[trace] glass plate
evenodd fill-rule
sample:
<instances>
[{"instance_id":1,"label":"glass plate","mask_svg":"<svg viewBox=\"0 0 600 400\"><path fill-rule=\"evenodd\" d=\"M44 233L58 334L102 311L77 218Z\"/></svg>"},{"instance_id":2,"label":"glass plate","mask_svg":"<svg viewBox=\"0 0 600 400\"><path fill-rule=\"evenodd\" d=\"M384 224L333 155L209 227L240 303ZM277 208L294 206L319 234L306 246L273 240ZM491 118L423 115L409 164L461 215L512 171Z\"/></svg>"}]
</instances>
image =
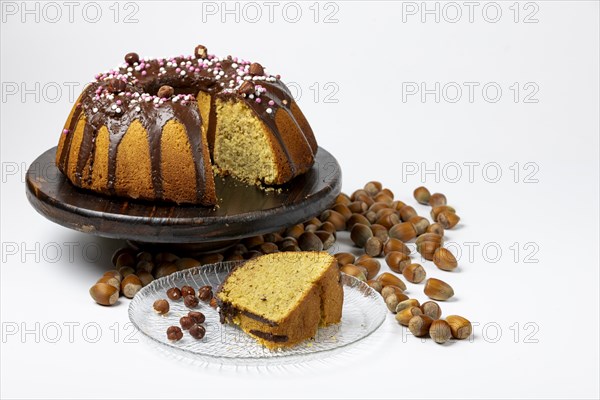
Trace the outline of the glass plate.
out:
<instances>
[{"instance_id":1,"label":"glass plate","mask_svg":"<svg viewBox=\"0 0 600 400\"><path fill-rule=\"evenodd\" d=\"M236 326L222 325L219 321L218 312L202 301L195 310L205 314L206 335L202 340L193 339L186 330L182 339L177 342L170 342L166 336L166 329L172 325L179 326L179 318L188 313L189 309L183 305L183 301L170 301L170 312L165 316L160 316L153 311L153 302L159 299L167 299L166 294L167 289L187 285L198 288L204 285L210 285L215 289L239 262L223 262L181 271L152 282L137 293L129 307L129 318L136 328L150 339L164 347L172 354L200 361L233 364L282 364L304 360L312 356L326 352L333 352L367 337L381 325L387 314L387 309L379 294L366 284L353 277L343 274L344 298L342 320L340 324L320 328L315 338L286 349L270 350L262 346Z\"/></svg>"}]
</instances>

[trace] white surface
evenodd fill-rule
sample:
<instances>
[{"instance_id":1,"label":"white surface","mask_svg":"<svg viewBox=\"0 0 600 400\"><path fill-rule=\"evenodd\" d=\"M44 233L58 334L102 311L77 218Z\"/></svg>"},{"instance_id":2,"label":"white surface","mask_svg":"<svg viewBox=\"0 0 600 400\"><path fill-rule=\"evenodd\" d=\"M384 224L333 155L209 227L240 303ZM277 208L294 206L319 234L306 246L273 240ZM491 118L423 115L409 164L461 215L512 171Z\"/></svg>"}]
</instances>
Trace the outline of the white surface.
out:
<instances>
[{"instance_id":1,"label":"white surface","mask_svg":"<svg viewBox=\"0 0 600 400\"><path fill-rule=\"evenodd\" d=\"M598 282L599 83L598 2L538 1L537 23L513 23L512 2L499 2L503 15L497 24L484 21L479 4L470 24L465 5L461 22L425 20L401 12L421 3L364 2L338 3L337 23L315 23L309 2L300 4L304 15L298 24L285 21L278 7L270 24L266 6L262 2L263 21L252 23L203 15L200 2L138 3L137 24L114 23L109 3L102 5L102 19L94 24L83 20L80 3L69 23L67 6L60 3L63 15L59 23L48 22L56 15L40 6L40 21L2 7L1 48L2 85L1 146L2 165L1 380L1 397L125 398L196 397L594 397L599 397ZM350 192L372 179L379 179L402 199L410 201L412 190L423 183L433 191L444 192L463 218L460 228L447 234L463 251L458 272L446 273L425 262L427 274L446 280L456 288L456 300L443 305L444 314L459 313L478 323L473 340L442 346L403 335L392 315L370 341L334 359L286 368L226 368L189 365L164 356L145 342L130 343L125 300L112 309L93 305L87 292L119 243L72 232L42 218L27 204L21 171L42 152L55 145L71 104L65 82L79 82L76 92L97 72L116 65L129 50L150 56L190 53L199 42L217 54L231 53L256 60L302 88L301 105L316 132L320 145L335 153L344 171L344 190ZM402 103L402 82L433 83L495 82L504 90L501 100L489 104L477 90L472 103L466 97L454 104L428 96L423 104L416 95ZM40 97L7 95L8 85L35 87L36 82L50 91L56 82L64 91L56 103L52 91ZM510 86L515 82L537 84L539 103L513 102ZM437 161L446 173L440 177L402 174L415 165L432 169ZM310 86L319 81L322 96L337 85L336 103L313 100ZM494 169L482 176L482 165L496 162L503 174L494 184ZM539 248L536 263L524 262L529 241ZM495 244L490 245L487 261L481 250L486 243L496 243L503 255L493 263ZM527 163L534 163L536 183L524 183ZM502 334L494 343L494 329L482 330L483 325L496 323ZM453 184L454 162L462 166L462 179ZM467 162L480 162L471 181L468 177ZM424 300L421 286L409 285L410 294ZM470 260L466 253L468 242L480 243ZM510 165L519 162L521 173L516 183ZM522 249L516 261L510 248L516 241ZM535 10L520 4L521 17ZM321 6L320 20L333 9ZM101 329L101 337L94 344L95 327ZM524 335L538 329L529 344ZM519 323L519 337L515 339L515 323Z\"/></svg>"}]
</instances>

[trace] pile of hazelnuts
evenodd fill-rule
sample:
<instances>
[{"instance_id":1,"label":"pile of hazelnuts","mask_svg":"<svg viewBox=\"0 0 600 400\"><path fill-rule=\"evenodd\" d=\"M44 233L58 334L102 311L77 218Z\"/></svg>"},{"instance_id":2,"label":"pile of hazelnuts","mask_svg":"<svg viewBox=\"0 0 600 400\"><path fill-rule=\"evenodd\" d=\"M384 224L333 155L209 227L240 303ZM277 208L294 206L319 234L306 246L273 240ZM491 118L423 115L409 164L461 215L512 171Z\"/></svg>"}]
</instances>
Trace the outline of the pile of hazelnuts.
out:
<instances>
[{"instance_id":1,"label":"pile of hazelnuts","mask_svg":"<svg viewBox=\"0 0 600 400\"><path fill-rule=\"evenodd\" d=\"M187 330L192 337L196 339L201 339L206 335L206 328L202 325L205 321L205 315L201 312L192 310L179 319L180 326L173 325L166 330L167 338L171 341L180 341L183 337L183 330ZM181 288L173 287L167 290L166 295L172 301L178 301L183 300L185 306L191 309L198 307L200 301L206 302L210 302L211 306L215 308L212 287L208 285L203 286L198 289L198 296L196 296L196 292L193 287L186 285ZM153 304L153 308L156 313L162 316L166 316L169 313L170 307L169 301L165 299L158 299Z\"/></svg>"}]
</instances>

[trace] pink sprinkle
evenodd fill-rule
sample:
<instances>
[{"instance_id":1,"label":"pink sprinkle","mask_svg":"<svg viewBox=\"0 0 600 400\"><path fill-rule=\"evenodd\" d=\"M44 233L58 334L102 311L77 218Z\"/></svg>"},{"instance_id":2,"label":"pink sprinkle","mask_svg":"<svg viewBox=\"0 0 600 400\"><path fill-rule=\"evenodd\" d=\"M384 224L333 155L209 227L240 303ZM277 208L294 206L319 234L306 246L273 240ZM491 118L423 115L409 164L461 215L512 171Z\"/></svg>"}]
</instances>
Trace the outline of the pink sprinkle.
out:
<instances>
[{"instance_id":1,"label":"pink sprinkle","mask_svg":"<svg viewBox=\"0 0 600 400\"><path fill-rule=\"evenodd\" d=\"M131 97L132 95L132 93L131 92L127 92L125 93L126 97Z\"/></svg>"},{"instance_id":2,"label":"pink sprinkle","mask_svg":"<svg viewBox=\"0 0 600 400\"><path fill-rule=\"evenodd\" d=\"M176 72L178 72L178 74L181 70L182 69L178 67L177 69L176 67Z\"/></svg>"},{"instance_id":3,"label":"pink sprinkle","mask_svg":"<svg viewBox=\"0 0 600 400\"><path fill-rule=\"evenodd\" d=\"M263 101L259 98L256 98L255 101L256 103L260 103Z\"/></svg>"},{"instance_id":4,"label":"pink sprinkle","mask_svg":"<svg viewBox=\"0 0 600 400\"><path fill-rule=\"evenodd\" d=\"M67 129L63 129L63 134L68 134L69 132L69 130Z\"/></svg>"},{"instance_id":5,"label":"pink sprinkle","mask_svg":"<svg viewBox=\"0 0 600 400\"><path fill-rule=\"evenodd\" d=\"M273 100L270 100L268 103L269 106L273 106L275 104Z\"/></svg>"},{"instance_id":6,"label":"pink sprinkle","mask_svg":"<svg viewBox=\"0 0 600 400\"><path fill-rule=\"evenodd\" d=\"M117 105L121 105L122 104L121 100L117 100L116 103Z\"/></svg>"},{"instance_id":7,"label":"pink sprinkle","mask_svg":"<svg viewBox=\"0 0 600 400\"><path fill-rule=\"evenodd\" d=\"M196 72L199 72L200 70L201 69L197 67L193 70Z\"/></svg>"},{"instance_id":8,"label":"pink sprinkle","mask_svg":"<svg viewBox=\"0 0 600 400\"><path fill-rule=\"evenodd\" d=\"M194 72L195 71L194 67L189 67L191 68L188 68L189 73L190 72Z\"/></svg>"},{"instance_id":9,"label":"pink sprinkle","mask_svg":"<svg viewBox=\"0 0 600 400\"><path fill-rule=\"evenodd\" d=\"M186 101L181 101L181 105L185 106L187 104Z\"/></svg>"},{"instance_id":10,"label":"pink sprinkle","mask_svg":"<svg viewBox=\"0 0 600 400\"><path fill-rule=\"evenodd\" d=\"M147 72L145 70L141 72L142 77L143 76L146 76Z\"/></svg>"}]
</instances>

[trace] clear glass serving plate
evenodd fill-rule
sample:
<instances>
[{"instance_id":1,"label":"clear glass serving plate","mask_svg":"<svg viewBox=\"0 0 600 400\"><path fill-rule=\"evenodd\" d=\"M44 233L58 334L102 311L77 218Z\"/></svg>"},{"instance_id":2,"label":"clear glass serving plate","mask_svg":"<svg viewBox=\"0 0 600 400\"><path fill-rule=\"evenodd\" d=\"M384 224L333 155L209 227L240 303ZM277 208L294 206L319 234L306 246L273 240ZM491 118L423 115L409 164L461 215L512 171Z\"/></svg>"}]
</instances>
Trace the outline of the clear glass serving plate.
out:
<instances>
[{"instance_id":1,"label":"clear glass serving plate","mask_svg":"<svg viewBox=\"0 0 600 400\"><path fill-rule=\"evenodd\" d=\"M314 357L343 350L343 348L365 338L379 328L386 317L387 309L379 294L363 282L344 274L342 280L344 287L344 299L342 319L341 323L319 329L315 338L290 348L275 350L268 350L235 326L220 324L217 310L211 308L209 304L201 301L196 310L205 314L206 335L202 340L193 339L186 330L181 341L172 342L167 339L166 330L171 325L179 326L179 318L190 311L181 301L170 301L170 310L167 315L161 316L155 313L152 306L155 300L167 299L166 292L169 288L187 285L197 288L206 285L211 285L215 289L238 263L232 262L224 262L181 271L166 277L154 281L137 293L129 307L129 318L136 328L144 335L174 355L198 361L240 365L257 364L285 364L307 360Z\"/></svg>"}]
</instances>

